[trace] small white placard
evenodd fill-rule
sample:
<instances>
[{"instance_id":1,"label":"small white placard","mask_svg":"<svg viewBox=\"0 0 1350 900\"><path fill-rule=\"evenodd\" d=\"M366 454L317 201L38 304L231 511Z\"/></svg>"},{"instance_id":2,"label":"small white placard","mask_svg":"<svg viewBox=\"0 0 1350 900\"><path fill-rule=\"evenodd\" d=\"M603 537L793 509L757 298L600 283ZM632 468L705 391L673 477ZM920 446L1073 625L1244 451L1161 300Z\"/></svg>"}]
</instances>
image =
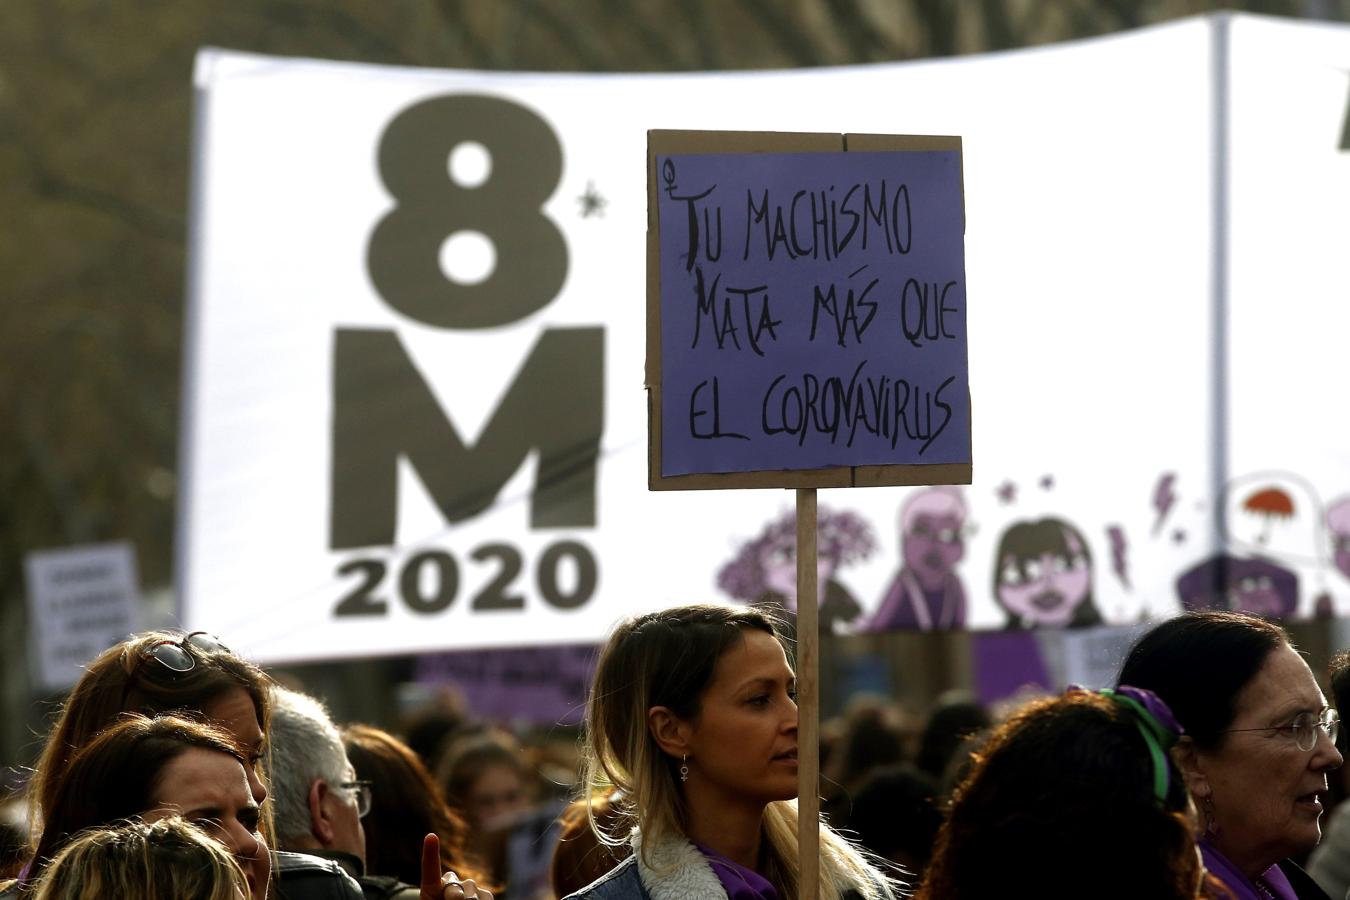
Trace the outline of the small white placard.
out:
<instances>
[{"instance_id":1,"label":"small white placard","mask_svg":"<svg viewBox=\"0 0 1350 900\"><path fill-rule=\"evenodd\" d=\"M105 649L139 628L139 592L134 554L128 543L110 543L28 553L25 562L30 617L39 686L45 691L60 691L74 686L84 666Z\"/></svg>"}]
</instances>

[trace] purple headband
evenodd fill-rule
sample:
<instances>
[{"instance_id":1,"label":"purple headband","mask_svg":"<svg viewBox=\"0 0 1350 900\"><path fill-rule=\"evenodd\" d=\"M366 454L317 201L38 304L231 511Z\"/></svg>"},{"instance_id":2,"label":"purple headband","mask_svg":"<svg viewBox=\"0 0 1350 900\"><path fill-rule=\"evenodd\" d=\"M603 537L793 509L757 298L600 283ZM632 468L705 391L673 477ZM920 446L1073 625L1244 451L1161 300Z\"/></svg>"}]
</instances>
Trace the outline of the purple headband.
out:
<instances>
[{"instance_id":1,"label":"purple headband","mask_svg":"<svg viewBox=\"0 0 1350 900\"><path fill-rule=\"evenodd\" d=\"M1185 735L1185 730L1176 719L1169 706L1156 694L1151 690L1124 685L1116 687L1115 693L1120 696L1130 697L1141 705L1165 728L1174 733L1179 737Z\"/></svg>"},{"instance_id":2,"label":"purple headband","mask_svg":"<svg viewBox=\"0 0 1350 900\"><path fill-rule=\"evenodd\" d=\"M1165 805L1171 782L1171 772L1166 753L1179 739L1184 732L1167 705L1161 698L1149 690L1123 685L1114 690L1104 689L1098 693L1111 699L1130 712L1149 752L1153 768L1154 795L1159 802ZM1069 691L1085 690L1077 686L1070 686Z\"/></svg>"},{"instance_id":3,"label":"purple headband","mask_svg":"<svg viewBox=\"0 0 1350 900\"><path fill-rule=\"evenodd\" d=\"M1131 698L1141 706L1166 730L1172 732L1178 737L1185 735L1185 730L1177 720L1167 704L1157 694L1150 690L1121 684L1107 695ZM1074 692L1096 693L1096 691L1077 684L1070 684L1065 693Z\"/></svg>"}]
</instances>

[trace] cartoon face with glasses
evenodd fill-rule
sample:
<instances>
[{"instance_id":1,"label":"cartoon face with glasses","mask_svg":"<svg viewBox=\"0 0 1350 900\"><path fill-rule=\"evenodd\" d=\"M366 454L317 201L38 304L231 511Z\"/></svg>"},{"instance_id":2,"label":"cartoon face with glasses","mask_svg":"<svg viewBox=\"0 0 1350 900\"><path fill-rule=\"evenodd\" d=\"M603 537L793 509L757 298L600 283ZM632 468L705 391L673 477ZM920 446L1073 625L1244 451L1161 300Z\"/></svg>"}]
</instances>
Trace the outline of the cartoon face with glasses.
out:
<instances>
[{"instance_id":1,"label":"cartoon face with glasses","mask_svg":"<svg viewBox=\"0 0 1350 900\"><path fill-rule=\"evenodd\" d=\"M966 591L956 567L965 555L966 504L958 488L942 486L924 489L911 494L902 507L900 518L902 566L890 585L867 630L911 629L926 630L962 628L966 617Z\"/></svg>"}]
</instances>

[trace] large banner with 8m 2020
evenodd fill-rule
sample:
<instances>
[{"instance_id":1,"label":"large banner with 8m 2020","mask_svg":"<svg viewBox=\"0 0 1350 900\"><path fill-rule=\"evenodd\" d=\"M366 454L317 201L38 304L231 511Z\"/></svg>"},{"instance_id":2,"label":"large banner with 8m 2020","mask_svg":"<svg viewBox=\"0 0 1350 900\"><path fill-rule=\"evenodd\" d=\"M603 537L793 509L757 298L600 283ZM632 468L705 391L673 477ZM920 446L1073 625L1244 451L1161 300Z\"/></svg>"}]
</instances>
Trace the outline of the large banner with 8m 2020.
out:
<instances>
[{"instance_id":1,"label":"large banner with 8m 2020","mask_svg":"<svg viewBox=\"0 0 1350 900\"><path fill-rule=\"evenodd\" d=\"M1307 286L1340 284L1334 254L1301 249L1346 246L1350 156L1343 146L1350 32L1239 17L1190 20L1104 39L961 60L759 74L588 76L409 70L203 50L199 56L182 455L178 583L185 626L218 632L231 646L261 662L598 640L624 614L690 600L753 601L770 592L793 603L791 495L778 491L647 492L645 361L646 134L650 129L962 136L971 438L979 464L970 486L825 492L820 495L822 625L839 632L895 627L992 629L1142 621L1214 599L1205 571L1241 573L1235 594L1289 616L1350 607L1350 564L1341 570L1330 536L1349 533L1350 443L1315 407L1271 425L1271 413L1335 380L1333 341L1344 304L1317 308L1297 339L1267 325L1267 294L1240 285L1286 284L1291 259ZM1234 254L1243 278L1229 296L1214 269L1215 247L1271 240L1269 229L1240 217L1257 208L1278 214L1280 251ZM1218 340L1233 372L1252 383L1216 407ZM1215 176L1216 149L1241 136L1228 184ZM1223 97L1233 113L1216 138L1215 106ZM1220 219L1224 190L1248 198ZM1213 328L1218 308L1229 309L1230 332ZM1317 187L1279 187L1316 172ZM1231 423L1227 458L1213 449Z\"/></svg>"}]
</instances>

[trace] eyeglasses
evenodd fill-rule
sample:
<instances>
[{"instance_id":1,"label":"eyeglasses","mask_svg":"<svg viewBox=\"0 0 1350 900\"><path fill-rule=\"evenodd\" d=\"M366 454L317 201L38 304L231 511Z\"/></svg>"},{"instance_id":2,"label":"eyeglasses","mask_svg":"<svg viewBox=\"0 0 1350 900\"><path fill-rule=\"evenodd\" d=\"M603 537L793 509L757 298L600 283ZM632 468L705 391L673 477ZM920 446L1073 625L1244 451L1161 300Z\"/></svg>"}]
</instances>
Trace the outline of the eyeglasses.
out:
<instances>
[{"instance_id":1,"label":"eyeglasses","mask_svg":"<svg viewBox=\"0 0 1350 900\"><path fill-rule=\"evenodd\" d=\"M1304 713L1297 716L1289 725L1258 728L1230 729L1224 733L1267 731L1279 731L1291 736L1301 751L1312 751L1317 743L1319 729L1327 734L1334 745L1340 732L1340 721L1336 709L1328 709L1320 714Z\"/></svg>"},{"instance_id":2,"label":"eyeglasses","mask_svg":"<svg viewBox=\"0 0 1350 900\"><path fill-rule=\"evenodd\" d=\"M339 788L353 791L359 818L364 818L371 811L373 803L373 781L361 779L338 783Z\"/></svg>"}]
</instances>

